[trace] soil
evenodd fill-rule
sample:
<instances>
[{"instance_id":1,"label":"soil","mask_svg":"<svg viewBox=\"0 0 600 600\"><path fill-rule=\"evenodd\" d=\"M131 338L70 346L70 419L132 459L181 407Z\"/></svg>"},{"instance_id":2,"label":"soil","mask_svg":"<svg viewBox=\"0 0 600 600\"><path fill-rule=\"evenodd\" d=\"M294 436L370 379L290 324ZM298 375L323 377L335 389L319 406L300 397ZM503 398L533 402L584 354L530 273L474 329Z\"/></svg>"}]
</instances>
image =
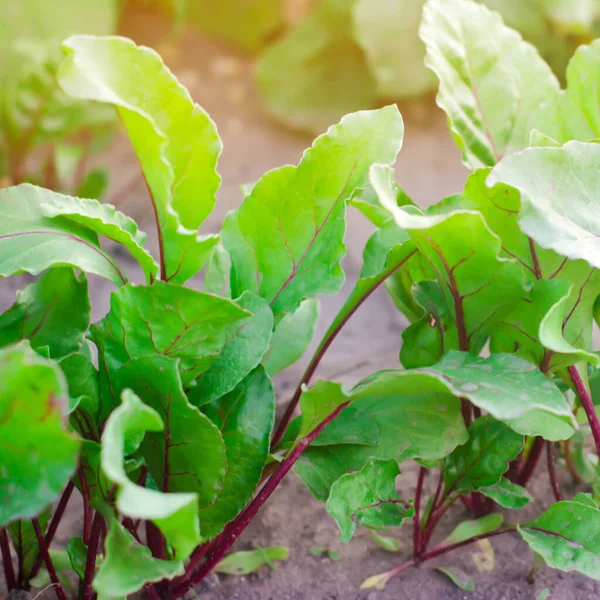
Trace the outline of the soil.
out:
<instances>
[{"instance_id":1,"label":"soil","mask_svg":"<svg viewBox=\"0 0 600 600\"><path fill-rule=\"evenodd\" d=\"M236 549L282 544L289 548L289 560L277 564L277 570L266 568L248 577L210 576L197 590L200 597L209 600L463 600L504 600L535 599L543 588L549 588L551 600L586 600L600 596L600 584L577 574L569 574L543 568L532 585L525 579L532 565L532 553L517 534L507 534L491 540L495 553L495 567L489 572L479 572L472 558L478 547L463 548L420 567L411 568L390 581L384 590L359 590L360 583L369 576L392 569L409 559L411 531L406 527L394 534L402 545L400 553L388 553L379 548L366 530L360 528L350 544L340 544L335 522L327 515L324 505L313 498L294 475L289 475L239 541ZM253 60L194 31L186 31L178 47L165 42L168 22L145 8L140 7L125 15L120 31L138 42L156 47L196 100L205 107L217 124L225 145L219 168L223 181L216 207L203 232L218 231L223 215L241 201L240 185L258 179L266 170L288 163L297 163L304 149L310 145L311 137L290 131L273 122L263 111L253 83ZM461 189L467 174L447 130L445 117L430 98L400 105L406 123L406 140L397 165L397 179L420 204L426 205ZM323 360L317 377L332 378L350 384L381 368L399 368L398 353L401 332L406 323L383 291L379 289L344 329ZM134 155L126 139L121 136L112 148L95 160L110 167L112 180L109 200L140 221L142 228L150 233L152 224L149 202ZM362 248L371 230L360 214L350 214L347 239L349 251L343 264L348 280L341 293L334 297L324 297L315 345L347 295L360 270ZM541 500L519 513L506 513L506 521L534 517L553 501L546 475L542 472L532 483L532 494ZM459 566L475 580L476 588L471 594L458 589L432 566ZM93 277L90 284L95 320L107 312L111 285ZM305 367L303 360L275 379L281 404L286 401ZM56 539L59 545L81 527L80 514L75 500ZM414 498L415 466L407 463L397 486L404 498ZM0 309L7 309L25 278L6 279L0 291ZM450 511L438 531L439 540L468 515L459 506ZM315 545L340 552L338 561L311 556L310 549ZM567 480L562 482L566 498L575 493ZM41 598L53 598L53 592L45 591ZM436 480L429 475L428 490Z\"/></svg>"}]
</instances>

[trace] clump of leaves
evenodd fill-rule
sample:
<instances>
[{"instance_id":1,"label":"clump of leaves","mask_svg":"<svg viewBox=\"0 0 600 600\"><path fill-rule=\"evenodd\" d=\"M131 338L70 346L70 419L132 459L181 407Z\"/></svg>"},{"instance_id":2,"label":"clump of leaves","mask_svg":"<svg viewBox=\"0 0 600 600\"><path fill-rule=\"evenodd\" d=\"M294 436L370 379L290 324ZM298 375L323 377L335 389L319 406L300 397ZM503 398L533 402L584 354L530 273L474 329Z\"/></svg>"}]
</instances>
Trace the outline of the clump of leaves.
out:
<instances>
[{"instance_id":1,"label":"clump of leaves","mask_svg":"<svg viewBox=\"0 0 600 600\"><path fill-rule=\"evenodd\" d=\"M597 491L597 462L572 441L581 421L587 420L598 450L600 430L588 384L589 371L599 363L590 337L598 295L599 250L593 175L599 149L589 104L597 102L577 66L595 58L595 44L577 51L565 92L535 50L485 7L466 0L429 0L422 33L430 65L440 80L439 100L472 173L463 192L421 211L395 183L392 166L403 143L403 121L395 106L350 114L315 140L298 165L268 171L247 193L240 207L228 214L219 235L199 235L199 227L212 210L220 180L215 167L222 147L214 124L152 51L123 38L78 36L67 39L58 81L70 97L115 105L136 152L150 191L158 229L159 255L150 256L138 225L112 207L25 184L0 191L0 275L42 274L0 319L0 428L11 444L0 447L5 486L0 487L0 543L8 588L19 589L49 579L59 599L65 598L64 569L78 576L80 596L122 597L142 589L154 596L179 599L212 571L245 572L286 555L280 547L226 557L231 547L290 470L295 472L335 519L346 542L360 525L378 533L412 522L413 560L362 584L379 587L410 566L498 535L516 531L549 566L598 578L600 511L592 493L564 500L555 474L554 453L558 448L576 477L581 469ZM383 282L412 324L404 331L400 359L405 369L376 372L349 389L328 380L309 385L327 349L355 311ZM312 339L318 294L338 292L342 285L346 210L349 205L361 209L377 226L365 249L362 274L319 344L275 431L275 391L269 376L298 360ZM532 499L525 489L543 451L557 503L530 522L507 526L494 507L521 508ZM83 527L67 545L67 566L50 546L75 488L83 499ZM86 273L107 278L116 285L107 315L91 326ZM146 284L131 284L123 266L101 246L100 236L123 245L139 265ZM445 540L432 545L437 525L458 500L474 514ZM395 488L401 465L411 459L420 465L414 498ZM462 43L474 45L481 60L475 65L465 64ZM487 569L494 559L489 545L479 544L479 563ZM473 587L465 574L451 567L443 573L467 588ZM206 267L203 292L183 285ZM436 477L433 495L425 499L427 477ZM11 542L20 561L16 570L10 558Z\"/></svg>"}]
</instances>

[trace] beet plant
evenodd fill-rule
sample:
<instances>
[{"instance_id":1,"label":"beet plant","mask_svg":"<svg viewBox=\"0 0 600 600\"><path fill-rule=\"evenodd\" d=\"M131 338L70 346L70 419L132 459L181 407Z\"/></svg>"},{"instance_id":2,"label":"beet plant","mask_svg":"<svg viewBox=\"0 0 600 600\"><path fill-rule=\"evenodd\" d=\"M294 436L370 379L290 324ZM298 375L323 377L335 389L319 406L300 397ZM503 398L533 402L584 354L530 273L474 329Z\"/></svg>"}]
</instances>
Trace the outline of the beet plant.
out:
<instances>
[{"instance_id":1,"label":"beet plant","mask_svg":"<svg viewBox=\"0 0 600 600\"><path fill-rule=\"evenodd\" d=\"M125 597L142 589L150 598L180 598L212 572L242 573L287 556L282 547L229 555L230 549L285 476L293 470L338 522L343 542L351 539L358 525L370 528L383 545L379 532L411 523L414 559L363 583L377 588L412 565L492 536L517 533L552 567L600 578L600 511L597 504L597 453L586 452L586 434L600 448L600 430L589 383L599 360L592 347L592 329L600 287L595 161L597 156L594 83L588 77L598 46L581 47L571 62L564 92L536 51L485 7L466 0L429 0L421 33L428 52L427 62L440 79L439 99L471 172L464 190L425 210L415 205L394 180L393 167L404 137L403 121L395 106L350 114L315 140L298 164L267 172L226 217L219 235L199 235L199 228L213 208L220 179L215 167L222 147L215 125L153 52L121 37L69 37L58 76L62 90L72 98L114 105L131 141L150 192L158 240L158 256L150 255L138 225L111 206L25 184L0 191L0 276L41 275L18 293L14 306L0 317L0 433L0 547L9 590L50 584L61 600L76 577L75 597ZM410 324L402 335L401 369L374 373L349 390L334 381L311 382L327 349L357 309L383 283ZM318 312L317 295L337 293L343 282L345 219L348 206L359 208L377 227L365 247L362 274L319 344L276 428L272 376L298 360L309 346ZM543 453L557 502L531 522L505 525L496 508L517 509L532 501L526 487ZM114 282L108 314L92 325L86 273ZM82 499L82 527L61 551L52 540L75 491ZM457 500L478 519L461 524L448 539L435 544L436 527ZM565 500L556 476L555 455L561 455L573 474L593 490ZM401 463L418 462L415 498L396 490ZM122 245L140 267L136 275L118 262L114 246ZM184 285L204 268L203 291ZM434 480L434 493L426 499L426 479Z\"/></svg>"}]
</instances>

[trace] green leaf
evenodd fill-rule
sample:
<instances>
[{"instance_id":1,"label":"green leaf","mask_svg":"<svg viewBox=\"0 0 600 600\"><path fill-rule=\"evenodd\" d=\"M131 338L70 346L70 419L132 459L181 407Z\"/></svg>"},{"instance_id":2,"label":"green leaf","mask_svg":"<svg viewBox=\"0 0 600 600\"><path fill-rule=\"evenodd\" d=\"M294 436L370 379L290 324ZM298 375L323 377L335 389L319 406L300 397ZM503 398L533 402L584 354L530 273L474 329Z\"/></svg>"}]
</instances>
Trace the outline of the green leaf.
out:
<instances>
[{"instance_id":1,"label":"green leaf","mask_svg":"<svg viewBox=\"0 0 600 600\"><path fill-rule=\"evenodd\" d=\"M375 160L387 163L393 162L402 145L403 133L402 118L394 105L379 110L350 114L315 140L311 148L305 152L298 166L287 166L269 172L261 178L239 208L228 215L223 224L223 242L232 259L232 293L235 297L245 290L253 291L268 301L276 317L295 311L303 299L323 293L336 293L343 283L344 275L339 263L345 252L344 243L346 203L352 196L355 189L366 186L369 166Z\"/></svg>"},{"instance_id":2,"label":"green leaf","mask_svg":"<svg viewBox=\"0 0 600 600\"><path fill-rule=\"evenodd\" d=\"M541 590L536 598L536 600L546 600L549 598L550 592L548 588L545 588Z\"/></svg>"},{"instance_id":3,"label":"green leaf","mask_svg":"<svg viewBox=\"0 0 600 600\"><path fill-rule=\"evenodd\" d=\"M524 268L525 275L532 281L533 289L522 297L515 309L498 323L492 333L491 351L515 352L548 371L552 371L586 359L596 364L598 358L589 353L592 330L592 306L600 291L600 280L595 270L582 260L566 260L564 256L538 246L520 230L521 200L518 191L503 185L496 185L491 189L486 186L487 169L476 172L468 179L463 197L463 206L477 210L483 214L488 225L502 241L502 253L517 260Z\"/></svg>"},{"instance_id":4,"label":"green leaf","mask_svg":"<svg viewBox=\"0 0 600 600\"><path fill-rule=\"evenodd\" d=\"M205 33L235 44L248 51L254 51L260 48L283 25L284 9L284 0L253 0L242 2L238 0L223 0L216 2L209 0L196 0L186 4L186 21L198 27Z\"/></svg>"},{"instance_id":5,"label":"green leaf","mask_svg":"<svg viewBox=\"0 0 600 600\"><path fill-rule=\"evenodd\" d=\"M127 448L128 452L135 451L135 442L140 443L146 431L157 432L163 430L163 421L159 414L151 408L143 404L135 394L129 390L125 390L122 395L122 402L112 413L106 423L102 439L101 464L104 475L118 488L116 492L116 507L121 514L135 518L150 520L158 527L175 550L179 560L183 560L201 543L198 518L198 496L192 493L164 493L139 486L130 480L124 466L124 456Z\"/></svg>"},{"instance_id":6,"label":"green leaf","mask_svg":"<svg viewBox=\"0 0 600 600\"><path fill-rule=\"evenodd\" d=\"M577 426L570 407L564 396L554 382L547 378L533 365L513 355L505 354L495 354L488 358L477 357L471 354L451 351L437 364L427 368L410 371L405 375L398 373L394 377L408 380L425 375L421 383L421 390L445 389L458 396L466 398L481 409L487 411L496 419L504 422L518 433L525 435L541 436L553 442L569 438ZM430 377L438 381L426 381Z\"/></svg>"},{"instance_id":7,"label":"green leaf","mask_svg":"<svg viewBox=\"0 0 600 600\"><path fill-rule=\"evenodd\" d=\"M388 552L393 552L391 553L399 552L401 546L399 542L394 538L382 535L375 530L369 529L372 537L379 547Z\"/></svg>"},{"instance_id":8,"label":"green leaf","mask_svg":"<svg viewBox=\"0 0 600 600\"><path fill-rule=\"evenodd\" d=\"M31 522L22 520L17 520L8 525L8 529L14 549L19 559L24 581L28 581L32 569L38 557L39 547L35 531ZM42 531L45 535L46 530L51 514L50 508L47 508L37 516Z\"/></svg>"},{"instance_id":9,"label":"green leaf","mask_svg":"<svg viewBox=\"0 0 600 600\"><path fill-rule=\"evenodd\" d=\"M25 343L0 350L0 439L4 440L0 445L0 460L3 484L0 488L0 527L17 519L28 519L36 516L59 495L66 482L76 468L79 444L66 425L68 406L67 386L61 371L53 362L38 355Z\"/></svg>"},{"instance_id":10,"label":"green leaf","mask_svg":"<svg viewBox=\"0 0 600 600\"><path fill-rule=\"evenodd\" d=\"M369 577L362 582L359 589L369 589L374 588L378 590L383 590L388 582L395 574L391 571Z\"/></svg>"},{"instance_id":11,"label":"green leaf","mask_svg":"<svg viewBox=\"0 0 600 600\"><path fill-rule=\"evenodd\" d=\"M354 4L353 13L354 35L357 41L364 51L370 68L376 78L378 92L381 97L403 98L420 95L434 88L436 82L434 76L423 64L425 48L418 34L424 0L360 0Z\"/></svg>"},{"instance_id":12,"label":"green leaf","mask_svg":"<svg viewBox=\"0 0 600 600\"><path fill-rule=\"evenodd\" d=\"M336 520L341 532L340 538L342 542L349 542L356 529L356 524L359 523L369 528L381 530L399 526L414 515L414 508L399 498L395 486L395 479L401 473L395 460L384 461L370 460L359 472L346 474L333 484L329 498L326 505L327 512Z\"/></svg>"},{"instance_id":13,"label":"green leaf","mask_svg":"<svg viewBox=\"0 0 600 600\"><path fill-rule=\"evenodd\" d=\"M213 503L200 509L200 521L203 538L210 539L220 532L225 524L234 518L251 499L259 483L269 452L270 438L275 416L275 392L271 381L262 368L258 367L247 376L232 392L213 402L204 406L202 410L220 430L225 442L227 466L222 488Z\"/></svg>"},{"instance_id":14,"label":"green leaf","mask_svg":"<svg viewBox=\"0 0 600 600\"><path fill-rule=\"evenodd\" d=\"M503 521L502 515L498 513L494 513L475 520L470 520L464 521L458 525L444 541L444 544L450 545L465 541L473 537L483 535L496 530L502 525Z\"/></svg>"},{"instance_id":15,"label":"green leaf","mask_svg":"<svg viewBox=\"0 0 600 600\"><path fill-rule=\"evenodd\" d=\"M471 592L475 590L475 585L471 578L461 569L453 566L447 567L442 567L438 566L434 569L443 574L447 577L460 589L467 592Z\"/></svg>"},{"instance_id":16,"label":"green leaf","mask_svg":"<svg viewBox=\"0 0 600 600\"><path fill-rule=\"evenodd\" d=\"M314 299L308 299L301 302L300 306L293 313L284 315L276 326L272 336L269 348L263 359L263 364L268 374L272 376L282 371L300 359L306 351L310 344L314 335L319 315L319 302Z\"/></svg>"},{"instance_id":17,"label":"green leaf","mask_svg":"<svg viewBox=\"0 0 600 600\"><path fill-rule=\"evenodd\" d=\"M114 259L100 247L96 233L78 224L58 219L50 219L43 214L42 206L48 197L48 191L29 184L23 184L18 186L0 190L0 276L5 277L21 273L36 275L53 266L65 266L69 265L106 278L119 285L127 282L126 277Z\"/></svg>"},{"instance_id":18,"label":"green leaf","mask_svg":"<svg viewBox=\"0 0 600 600\"><path fill-rule=\"evenodd\" d=\"M105 541L105 556L93 580L93 589L103 597L112 597L121 598L140 590L145 584L172 578L185 572L182 560L162 560L153 558L148 548L137 543L131 534L124 529L117 519L113 518Z\"/></svg>"},{"instance_id":19,"label":"green leaf","mask_svg":"<svg viewBox=\"0 0 600 600\"><path fill-rule=\"evenodd\" d=\"M152 408L162 418L163 426L161 431L147 433L140 447L140 454L144 459L150 474L160 489L165 492L194 492L197 496L200 507L211 506L222 487L227 467L225 444L217 427L197 408L190 404L183 391L179 371L178 360L165 356L149 356L130 360L117 373L118 390L129 388L148 406Z\"/></svg>"},{"instance_id":20,"label":"green leaf","mask_svg":"<svg viewBox=\"0 0 600 600\"><path fill-rule=\"evenodd\" d=\"M137 155L152 197L163 255L162 278L181 284L199 271L208 259L218 236L198 236L198 228L212 210L220 180L215 168L222 146L215 125L203 109L193 102L187 91L164 65L158 54L148 48L136 46L131 40L116 37L96 38L89 36L73 36L62 45L66 55L59 72L59 84L72 97L109 103L115 105Z\"/></svg>"},{"instance_id":21,"label":"green leaf","mask_svg":"<svg viewBox=\"0 0 600 600\"><path fill-rule=\"evenodd\" d=\"M503 476L498 483L490 487L479 488L480 492L493 500L501 507L511 509L521 509L534 499L529 492L524 488L512 482Z\"/></svg>"},{"instance_id":22,"label":"green leaf","mask_svg":"<svg viewBox=\"0 0 600 600\"><path fill-rule=\"evenodd\" d=\"M373 165L370 176L371 182L379 197L380 202L391 214L399 227L408 231L414 243L430 264L441 287L445 303L453 317L457 329L458 349L479 352L494 325L515 307L523 295L523 278L520 265L514 260L501 257L501 242L490 230L480 213L461 209L442 210L423 215L404 210L396 205L394 189L394 172L389 166ZM449 340L444 339L445 351L449 350Z\"/></svg>"},{"instance_id":23,"label":"green leaf","mask_svg":"<svg viewBox=\"0 0 600 600\"><path fill-rule=\"evenodd\" d=\"M85 275L77 276L71 268L55 268L43 274L38 281L18 291L16 300L12 307L0 316L0 346L3 347L25 339L29 340L32 348L36 349L47 345L51 358L58 358L77 351L82 346L89 323L91 309L88 294L88 287Z\"/></svg>"},{"instance_id":24,"label":"green leaf","mask_svg":"<svg viewBox=\"0 0 600 600\"><path fill-rule=\"evenodd\" d=\"M91 327L90 338L98 345L103 385L108 388L103 395L102 415L111 412L107 402L110 397L115 398L112 381L118 369L130 359L159 354L179 359L183 385L187 386L210 367L227 341L234 336L240 325L241 320L248 317L248 312L226 299L157 280L151 287L129 285L121 288L111 295L111 310L103 320Z\"/></svg>"},{"instance_id":25,"label":"green leaf","mask_svg":"<svg viewBox=\"0 0 600 600\"><path fill-rule=\"evenodd\" d=\"M467 443L459 447L444 460L444 483L447 495L465 493L492 486L500 482L502 475L508 470L509 462L517 456L523 447L524 439L503 423L488 416L477 418L469 427L469 439Z\"/></svg>"},{"instance_id":26,"label":"green leaf","mask_svg":"<svg viewBox=\"0 0 600 600\"><path fill-rule=\"evenodd\" d=\"M597 503L593 498L591 494L580 492L573 497L573 502L578 502L587 506L590 506L597 509L599 508Z\"/></svg>"},{"instance_id":27,"label":"green leaf","mask_svg":"<svg viewBox=\"0 0 600 600\"><path fill-rule=\"evenodd\" d=\"M472 169L493 165L504 156L529 145L529 119L531 112L558 92L559 84L549 67L541 58L533 46L523 41L519 34L505 25L499 15L480 4L465 0L429 0L425 5L420 35L427 48L426 65L434 71L440 81L437 103L448 115L454 137L462 151L465 163Z\"/></svg>"},{"instance_id":28,"label":"green leaf","mask_svg":"<svg viewBox=\"0 0 600 600\"><path fill-rule=\"evenodd\" d=\"M146 234L139 230L137 223L109 204L104 204L92 199L80 198L50 192L45 189L39 193L45 193L45 197L41 205L41 211L44 216L62 222L73 222L125 246L141 266L149 283L158 275L159 266L145 248Z\"/></svg>"},{"instance_id":29,"label":"green leaf","mask_svg":"<svg viewBox=\"0 0 600 600\"><path fill-rule=\"evenodd\" d=\"M85 567L87 560L87 554L88 550L86 545L84 543L82 537L73 537L66 543L66 549L72 568L80 579L84 581L85 573Z\"/></svg>"},{"instance_id":30,"label":"green leaf","mask_svg":"<svg viewBox=\"0 0 600 600\"><path fill-rule=\"evenodd\" d=\"M105 169L96 168L89 171L75 192L77 197L100 200L104 197L108 189L109 183L109 178L108 171Z\"/></svg>"},{"instance_id":31,"label":"green leaf","mask_svg":"<svg viewBox=\"0 0 600 600\"><path fill-rule=\"evenodd\" d=\"M257 81L262 100L270 114L291 127L313 133L321 131L341 118L344 114L371 107L375 100L376 84L361 49L354 40L352 28L352 0L323 0L315 10L261 55L258 62Z\"/></svg>"},{"instance_id":32,"label":"green leaf","mask_svg":"<svg viewBox=\"0 0 600 600\"><path fill-rule=\"evenodd\" d=\"M220 354L205 372L198 379L195 386L190 389L188 397L191 403L198 407L217 399L231 391L260 363L268 349L271 339L274 322L273 314L267 302L251 292L245 292L234 302L252 315L241 322L240 328L235 336L225 344Z\"/></svg>"},{"instance_id":33,"label":"green leaf","mask_svg":"<svg viewBox=\"0 0 600 600\"><path fill-rule=\"evenodd\" d=\"M576 502L561 501L554 504L544 513L535 520L518 527L519 533L532 550L541 555L549 566L564 571L576 571L596 580L600 580L600 512L597 508Z\"/></svg>"},{"instance_id":34,"label":"green leaf","mask_svg":"<svg viewBox=\"0 0 600 600\"><path fill-rule=\"evenodd\" d=\"M273 562L277 560L286 560L288 557L288 551L287 547L281 546L272 546L265 548L261 548L251 551L245 551L233 553L229 555L217 564L214 571L231 575L245 575L256 571L266 565L274 569L276 568Z\"/></svg>"},{"instance_id":35,"label":"green leaf","mask_svg":"<svg viewBox=\"0 0 600 600\"><path fill-rule=\"evenodd\" d=\"M223 247L220 242L213 247L210 258L206 267L204 282L204 291L208 293L219 295L223 297L231 297L230 284L231 259L228 253Z\"/></svg>"},{"instance_id":36,"label":"green leaf","mask_svg":"<svg viewBox=\"0 0 600 600\"><path fill-rule=\"evenodd\" d=\"M99 439L96 428L99 424L98 410L100 406L98 378L98 372L89 358L82 353L73 353L58 362L66 378L68 386L71 412L79 411L72 419L81 436L85 438L90 436L94 439ZM89 420L80 414L85 413Z\"/></svg>"}]
</instances>

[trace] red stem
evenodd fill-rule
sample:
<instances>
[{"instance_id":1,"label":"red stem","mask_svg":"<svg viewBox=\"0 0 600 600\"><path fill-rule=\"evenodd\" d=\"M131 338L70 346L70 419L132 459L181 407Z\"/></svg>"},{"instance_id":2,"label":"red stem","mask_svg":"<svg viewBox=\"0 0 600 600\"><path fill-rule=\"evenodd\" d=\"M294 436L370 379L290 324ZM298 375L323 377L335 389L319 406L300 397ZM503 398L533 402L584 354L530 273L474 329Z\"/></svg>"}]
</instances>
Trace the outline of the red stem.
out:
<instances>
[{"instance_id":1,"label":"red stem","mask_svg":"<svg viewBox=\"0 0 600 600\"><path fill-rule=\"evenodd\" d=\"M544 440L540 437L536 437L530 451L529 455L526 460L520 471L517 482L521 486L525 487L533 473L538 463L544 447Z\"/></svg>"},{"instance_id":2,"label":"red stem","mask_svg":"<svg viewBox=\"0 0 600 600\"><path fill-rule=\"evenodd\" d=\"M307 436L299 441L290 454L280 463L278 468L255 497L234 521L230 523L219 537L219 543L209 551L206 561L200 566L199 570L194 573L197 564L189 563L185 573L180 579L173 582L170 588L171 595L179 597L186 593L189 589L198 584L223 558L237 539L256 515L262 506L278 486L282 480L305 450L320 433L336 418L350 402L346 402L340 405Z\"/></svg>"},{"instance_id":3,"label":"red stem","mask_svg":"<svg viewBox=\"0 0 600 600\"><path fill-rule=\"evenodd\" d=\"M165 545L165 541L163 536L159 529L150 521L146 521L146 527L145 525L147 543L153 557L161 559L164 558Z\"/></svg>"},{"instance_id":4,"label":"red stem","mask_svg":"<svg viewBox=\"0 0 600 600\"><path fill-rule=\"evenodd\" d=\"M70 480L66 486L60 499L46 533L45 538L46 547L50 547L59 525L61 521L75 486L74 485L73 481ZM43 560L41 552L39 552L35 563L30 573L29 578L33 578L38 572Z\"/></svg>"},{"instance_id":5,"label":"red stem","mask_svg":"<svg viewBox=\"0 0 600 600\"><path fill-rule=\"evenodd\" d=\"M100 536L103 528L103 518L98 511L95 514L92 525L85 568L84 580L82 588L82 600L92 600L94 593L92 586L92 583L95 572L96 559L98 550Z\"/></svg>"},{"instance_id":6,"label":"red stem","mask_svg":"<svg viewBox=\"0 0 600 600\"><path fill-rule=\"evenodd\" d=\"M548 471L553 492L556 500L561 501L564 499L559 486L556 473L553 450L553 446L551 441L546 441L546 447L547 459Z\"/></svg>"},{"instance_id":7,"label":"red stem","mask_svg":"<svg viewBox=\"0 0 600 600\"><path fill-rule=\"evenodd\" d=\"M413 555L416 559L419 555L421 551L421 535L420 512L421 499L424 481L427 470L421 466L419 472L415 495L413 525Z\"/></svg>"},{"instance_id":8,"label":"red stem","mask_svg":"<svg viewBox=\"0 0 600 600\"><path fill-rule=\"evenodd\" d=\"M80 482L81 492L83 503L84 518L83 531L83 541L86 546L89 544L90 531L91 527L91 517L90 496L88 484L82 468L80 466L78 470L78 474Z\"/></svg>"},{"instance_id":9,"label":"red stem","mask_svg":"<svg viewBox=\"0 0 600 600\"><path fill-rule=\"evenodd\" d=\"M568 370L587 417L595 444L598 455L600 456L600 423L596 414L592 398L581 378L576 366L573 365L568 367Z\"/></svg>"},{"instance_id":10,"label":"red stem","mask_svg":"<svg viewBox=\"0 0 600 600\"><path fill-rule=\"evenodd\" d=\"M5 580L8 590L9 591L17 588L17 582L13 566L8 537L5 526L0 529L0 548L4 570L5 576Z\"/></svg>"},{"instance_id":11,"label":"red stem","mask_svg":"<svg viewBox=\"0 0 600 600\"><path fill-rule=\"evenodd\" d=\"M41 555L43 559L58 600L67 600L67 597L61 585L51 558L48 549L44 536L37 518L32 519L33 526L37 539Z\"/></svg>"}]
</instances>

